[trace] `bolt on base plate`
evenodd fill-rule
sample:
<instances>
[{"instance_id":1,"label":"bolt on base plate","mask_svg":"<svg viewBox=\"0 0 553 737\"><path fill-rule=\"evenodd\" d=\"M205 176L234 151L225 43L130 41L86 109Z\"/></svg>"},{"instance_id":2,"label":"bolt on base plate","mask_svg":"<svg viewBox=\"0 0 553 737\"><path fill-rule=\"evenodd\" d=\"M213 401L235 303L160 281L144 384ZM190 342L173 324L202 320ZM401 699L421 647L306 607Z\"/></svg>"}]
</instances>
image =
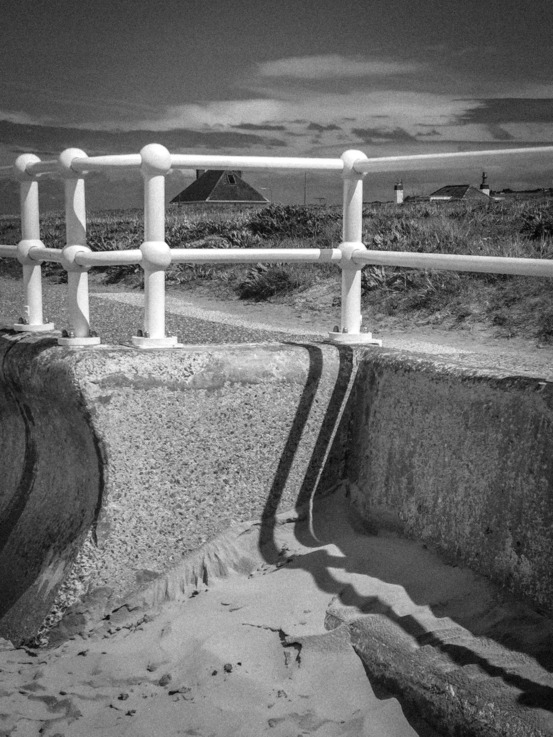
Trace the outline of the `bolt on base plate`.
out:
<instances>
[{"instance_id":1,"label":"bolt on base plate","mask_svg":"<svg viewBox=\"0 0 553 737\"><path fill-rule=\"evenodd\" d=\"M12 329L18 332L27 332L31 333L46 332L54 331L55 327L54 323L47 323L31 325L32 324L25 324L17 323L12 326Z\"/></svg>"},{"instance_id":2,"label":"bolt on base plate","mask_svg":"<svg viewBox=\"0 0 553 737\"><path fill-rule=\"evenodd\" d=\"M369 332L357 333L358 334L338 332L333 331L328 333L328 340L334 343L348 345L358 344L382 346L382 340L372 338L372 333Z\"/></svg>"},{"instance_id":3,"label":"bolt on base plate","mask_svg":"<svg viewBox=\"0 0 553 737\"><path fill-rule=\"evenodd\" d=\"M176 336L161 338L152 338L140 336L132 336L132 342L133 346L142 349L152 349L175 348L180 348L184 347L183 344L178 343L178 340Z\"/></svg>"}]
</instances>

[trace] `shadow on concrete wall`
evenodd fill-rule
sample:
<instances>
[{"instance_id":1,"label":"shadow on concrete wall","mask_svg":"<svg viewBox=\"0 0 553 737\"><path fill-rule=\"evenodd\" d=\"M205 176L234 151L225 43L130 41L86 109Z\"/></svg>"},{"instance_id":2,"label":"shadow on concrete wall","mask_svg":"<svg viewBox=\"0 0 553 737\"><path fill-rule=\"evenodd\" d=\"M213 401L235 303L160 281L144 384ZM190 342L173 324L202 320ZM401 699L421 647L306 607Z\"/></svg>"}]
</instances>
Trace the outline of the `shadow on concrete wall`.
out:
<instances>
[{"instance_id":1,"label":"shadow on concrete wall","mask_svg":"<svg viewBox=\"0 0 553 737\"><path fill-rule=\"evenodd\" d=\"M334 387L297 497L295 506L298 511L311 504L316 493L331 488L340 482L344 463L344 435L349 424L347 401L351 389L355 371L353 350L347 346L340 346L339 351L339 368ZM300 344L309 354L309 369L302 395L298 403L294 420L280 458L273 482L270 489L261 518L260 550L270 563L275 561L279 552L274 539L275 515L288 480L300 439L308 421L311 409L316 398L323 371L323 355L321 350L313 344Z\"/></svg>"}]
</instances>

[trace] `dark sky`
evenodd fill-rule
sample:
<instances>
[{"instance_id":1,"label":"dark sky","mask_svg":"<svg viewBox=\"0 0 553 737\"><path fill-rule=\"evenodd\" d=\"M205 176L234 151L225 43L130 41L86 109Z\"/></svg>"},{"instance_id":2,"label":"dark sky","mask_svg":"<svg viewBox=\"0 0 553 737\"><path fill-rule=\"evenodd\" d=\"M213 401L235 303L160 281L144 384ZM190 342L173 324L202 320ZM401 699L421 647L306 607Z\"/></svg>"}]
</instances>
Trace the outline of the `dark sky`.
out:
<instances>
[{"instance_id":1,"label":"dark sky","mask_svg":"<svg viewBox=\"0 0 553 737\"><path fill-rule=\"evenodd\" d=\"M163 142L172 152L239 153L282 155L335 156L350 148L360 148L370 156L408 153L553 144L553 95L552 60L553 3L549 0L435 0L224 0L118 0L88 0L20 0L3 4L0 52L0 164L10 164L21 151L33 151L44 159L58 154L65 146L77 146L90 153L137 152L145 142ZM543 186L550 183L553 158L515 158L478 163L455 173L419 173L411 182L418 188L469 177L478 181L482 165L490 169L492 186ZM283 179L257 179L276 188L275 198L294 200L295 183L285 197ZM391 184L385 178L374 178L375 197Z\"/></svg>"}]
</instances>

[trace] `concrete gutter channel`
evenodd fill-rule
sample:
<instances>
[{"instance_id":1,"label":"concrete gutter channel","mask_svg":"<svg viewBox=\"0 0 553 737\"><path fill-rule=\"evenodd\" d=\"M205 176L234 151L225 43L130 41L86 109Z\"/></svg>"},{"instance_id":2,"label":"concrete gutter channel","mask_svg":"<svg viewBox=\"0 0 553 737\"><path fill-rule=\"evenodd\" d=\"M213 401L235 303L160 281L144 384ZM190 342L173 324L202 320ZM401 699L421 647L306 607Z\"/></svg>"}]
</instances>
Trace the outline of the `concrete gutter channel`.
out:
<instances>
[{"instance_id":1,"label":"concrete gutter channel","mask_svg":"<svg viewBox=\"0 0 553 737\"><path fill-rule=\"evenodd\" d=\"M0 636L17 643L34 637L47 616L66 613L54 631L59 639L119 619L139 617L165 600L181 596L204 576L223 575L234 563L211 553L251 524L260 529L264 544L236 559L274 561L279 552L270 542L277 516L293 510L300 515L334 490L346 491L350 516L369 538L413 539L435 551L451 572L462 565L494 592L477 616L456 616L454 607L427 601L424 616L414 617L369 594L361 603L341 594L326 614L326 628L345 627L373 685L396 695L405 710L428 723L441 735L553 735L553 437L553 385L546 381L465 369L413 353L312 344L270 344L192 347L179 351L146 353L123 347L71 350L57 347L52 339L0 333L1 478L0 511Z\"/></svg>"}]
</instances>

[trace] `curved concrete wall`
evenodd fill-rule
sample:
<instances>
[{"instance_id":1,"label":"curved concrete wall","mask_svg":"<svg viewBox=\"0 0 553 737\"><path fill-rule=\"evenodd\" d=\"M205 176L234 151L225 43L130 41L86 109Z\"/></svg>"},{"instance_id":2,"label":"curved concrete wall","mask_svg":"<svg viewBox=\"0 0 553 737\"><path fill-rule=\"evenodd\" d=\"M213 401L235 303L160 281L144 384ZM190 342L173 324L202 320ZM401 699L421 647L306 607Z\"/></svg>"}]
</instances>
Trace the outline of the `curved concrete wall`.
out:
<instances>
[{"instance_id":1,"label":"curved concrete wall","mask_svg":"<svg viewBox=\"0 0 553 737\"><path fill-rule=\"evenodd\" d=\"M52 603L59 585L66 576L92 524L101 501L103 468L97 443L78 389L63 362L51 362L47 356L54 341L26 339L0 340L0 579L1 583L0 606L1 636L17 638L34 634Z\"/></svg>"}]
</instances>

